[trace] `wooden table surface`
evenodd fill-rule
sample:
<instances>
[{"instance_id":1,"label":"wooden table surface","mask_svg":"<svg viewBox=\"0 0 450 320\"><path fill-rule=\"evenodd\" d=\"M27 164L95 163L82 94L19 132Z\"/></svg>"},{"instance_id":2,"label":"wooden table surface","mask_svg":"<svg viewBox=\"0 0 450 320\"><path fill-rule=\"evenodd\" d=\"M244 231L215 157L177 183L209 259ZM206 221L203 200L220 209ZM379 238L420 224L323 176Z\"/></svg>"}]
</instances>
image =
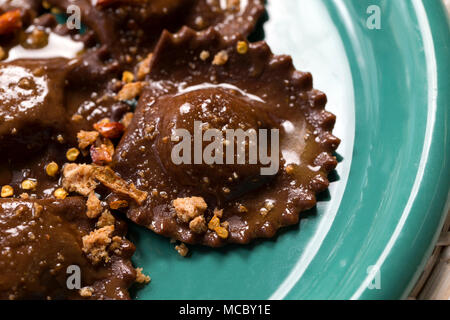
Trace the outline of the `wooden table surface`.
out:
<instances>
[{"instance_id":1,"label":"wooden table surface","mask_svg":"<svg viewBox=\"0 0 450 320\"><path fill-rule=\"evenodd\" d=\"M419 280L410 295L410 299L433 300L450 300L450 212L449 212L440 237L436 246ZM447 8L450 17L450 0L443 0Z\"/></svg>"}]
</instances>

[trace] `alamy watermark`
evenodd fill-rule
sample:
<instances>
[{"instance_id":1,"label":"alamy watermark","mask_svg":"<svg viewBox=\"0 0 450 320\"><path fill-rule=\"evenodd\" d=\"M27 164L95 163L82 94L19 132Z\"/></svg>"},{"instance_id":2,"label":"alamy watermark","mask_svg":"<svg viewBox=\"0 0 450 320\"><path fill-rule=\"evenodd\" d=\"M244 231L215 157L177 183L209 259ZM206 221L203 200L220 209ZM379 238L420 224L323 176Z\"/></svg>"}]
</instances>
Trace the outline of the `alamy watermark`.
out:
<instances>
[{"instance_id":1,"label":"alamy watermark","mask_svg":"<svg viewBox=\"0 0 450 320\"><path fill-rule=\"evenodd\" d=\"M177 165L184 164L223 164L232 165L259 164L267 167L261 167L260 172L261 175L273 175L277 173L279 169L279 129L259 129L258 131L254 129L249 129L245 131L242 129L226 129L224 134L223 130L211 129L203 130L203 123L200 121L194 121L193 135L186 129L174 129L171 138L171 142L178 142L172 149L171 156L172 162ZM210 142L204 149L203 142Z\"/></svg>"},{"instance_id":2,"label":"alamy watermark","mask_svg":"<svg viewBox=\"0 0 450 320\"><path fill-rule=\"evenodd\" d=\"M67 8L66 12L68 16L66 23L67 26L69 30L75 30L73 29L80 30L81 28L81 10L79 6L75 5L69 5Z\"/></svg>"},{"instance_id":3,"label":"alamy watermark","mask_svg":"<svg viewBox=\"0 0 450 320\"><path fill-rule=\"evenodd\" d=\"M366 27L370 30L381 30L381 10L380 6L376 5L371 5L367 7L366 13L370 16L366 19ZM75 30L73 29L81 30L81 11L80 7L74 4L72 4L67 7L66 13L68 17L66 23L69 30Z\"/></svg>"},{"instance_id":4,"label":"alamy watermark","mask_svg":"<svg viewBox=\"0 0 450 320\"><path fill-rule=\"evenodd\" d=\"M381 8L377 5L371 5L367 8L366 12L369 16L366 21L366 25L369 30L380 30L381 28Z\"/></svg>"},{"instance_id":5,"label":"alamy watermark","mask_svg":"<svg viewBox=\"0 0 450 320\"><path fill-rule=\"evenodd\" d=\"M371 290L377 289L377 290L381 289L381 276L379 268L376 266L372 265L368 267L366 271L369 276L372 280L371 281L368 285L367 287L370 291Z\"/></svg>"},{"instance_id":6,"label":"alamy watermark","mask_svg":"<svg viewBox=\"0 0 450 320\"><path fill-rule=\"evenodd\" d=\"M77 265L71 265L67 267L66 272L68 275L66 282L66 285L69 290L79 290L81 287L81 268Z\"/></svg>"}]
</instances>

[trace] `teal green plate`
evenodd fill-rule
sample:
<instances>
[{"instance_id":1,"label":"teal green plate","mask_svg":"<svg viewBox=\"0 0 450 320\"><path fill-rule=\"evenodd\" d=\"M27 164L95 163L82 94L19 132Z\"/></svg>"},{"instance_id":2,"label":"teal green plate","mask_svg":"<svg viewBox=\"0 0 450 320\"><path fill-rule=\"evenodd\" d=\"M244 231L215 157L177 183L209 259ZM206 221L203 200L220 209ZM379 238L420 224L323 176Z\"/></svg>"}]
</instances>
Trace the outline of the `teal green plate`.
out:
<instances>
[{"instance_id":1,"label":"teal green plate","mask_svg":"<svg viewBox=\"0 0 450 320\"><path fill-rule=\"evenodd\" d=\"M291 54L298 69L313 72L315 87L326 92L329 98L328 109L337 115L335 134L343 140L338 152L340 161L328 193L321 196L317 208L305 214L299 226L285 229L273 240L258 241L248 246L230 246L219 250L191 246L192 255L187 258L180 257L168 240L136 226L131 227L130 237L138 244L134 262L152 276L151 284L134 292L136 299L394 299L406 297L420 274L435 242L447 210L450 178L449 120L450 29L444 6L437 0L268 0L268 21L264 24L265 38L275 53ZM368 10L370 5L378 5L382 29L368 29L367 20L372 23L377 11Z\"/></svg>"}]
</instances>

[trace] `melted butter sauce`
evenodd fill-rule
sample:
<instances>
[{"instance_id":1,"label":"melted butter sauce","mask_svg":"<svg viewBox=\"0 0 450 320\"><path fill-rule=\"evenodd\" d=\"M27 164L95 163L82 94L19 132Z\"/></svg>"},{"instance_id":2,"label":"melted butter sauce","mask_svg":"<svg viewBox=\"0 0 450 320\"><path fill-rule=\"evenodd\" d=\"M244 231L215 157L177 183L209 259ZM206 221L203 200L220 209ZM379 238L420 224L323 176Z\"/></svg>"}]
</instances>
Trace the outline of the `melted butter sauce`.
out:
<instances>
[{"instance_id":1,"label":"melted butter sauce","mask_svg":"<svg viewBox=\"0 0 450 320\"><path fill-rule=\"evenodd\" d=\"M84 47L83 43L72 40L70 36L62 36L55 33L48 29L44 31L48 34L48 43L44 48L34 49L26 48L21 44L12 47L9 51L8 58L4 61L11 61L19 59L38 59L61 58L74 59L82 51ZM31 26L26 31L26 33L31 33L35 27Z\"/></svg>"}]
</instances>

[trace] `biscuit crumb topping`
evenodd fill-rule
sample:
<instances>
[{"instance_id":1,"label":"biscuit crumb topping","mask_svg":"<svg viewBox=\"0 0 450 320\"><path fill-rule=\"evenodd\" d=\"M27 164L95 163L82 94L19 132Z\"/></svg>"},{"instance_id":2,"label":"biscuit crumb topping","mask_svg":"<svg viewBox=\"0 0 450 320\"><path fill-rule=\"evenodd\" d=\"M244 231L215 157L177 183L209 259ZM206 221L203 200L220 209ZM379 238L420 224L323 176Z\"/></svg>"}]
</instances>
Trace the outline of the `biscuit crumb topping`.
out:
<instances>
[{"instance_id":1,"label":"biscuit crumb topping","mask_svg":"<svg viewBox=\"0 0 450 320\"><path fill-rule=\"evenodd\" d=\"M147 192L141 191L136 188L133 183L129 184L119 177L111 168L102 166L82 164L66 164L63 169L63 176L62 183L64 188L70 192L75 192L88 197L95 189L99 182L112 191L127 196L131 198L140 204L147 198Z\"/></svg>"},{"instance_id":2,"label":"biscuit crumb topping","mask_svg":"<svg viewBox=\"0 0 450 320\"><path fill-rule=\"evenodd\" d=\"M112 225L100 228L93 231L88 235L87 235L82 238L83 248L82 250L91 261L94 265L98 264L103 261L106 263L110 260L109 254L107 248L112 242L111 236L114 231L114 226Z\"/></svg>"},{"instance_id":3,"label":"biscuit crumb topping","mask_svg":"<svg viewBox=\"0 0 450 320\"><path fill-rule=\"evenodd\" d=\"M124 200L114 200L116 201L112 201L109 203L109 207L114 210L121 209L119 208L124 208L128 207L128 201Z\"/></svg>"},{"instance_id":4,"label":"biscuit crumb topping","mask_svg":"<svg viewBox=\"0 0 450 320\"><path fill-rule=\"evenodd\" d=\"M186 198L178 198L173 201L173 205L178 218L182 221L186 223L190 222L193 219L198 216L202 215L207 208L207 204L202 197L190 197Z\"/></svg>"},{"instance_id":5,"label":"biscuit crumb topping","mask_svg":"<svg viewBox=\"0 0 450 320\"><path fill-rule=\"evenodd\" d=\"M207 227L205 217L202 215L196 217L190 221L189 226L190 230L191 230L195 233L200 234L204 233L207 231Z\"/></svg>"},{"instance_id":6,"label":"biscuit crumb topping","mask_svg":"<svg viewBox=\"0 0 450 320\"><path fill-rule=\"evenodd\" d=\"M79 293L82 298L83 297L91 297L93 295L94 291L95 290L91 287L84 287L79 290Z\"/></svg>"},{"instance_id":7,"label":"biscuit crumb topping","mask_svg":"<svg viewBox=\"0 0 450 320\"><path fill-rule=\"evenodd\" d=\"M144 82L132 82L134 83L129 83L125 84L123 88L121 89L117 95L117 100L122 101L127 100L131 100L135 98L139 95L140 95L144 86Z\"/></svg>"},{"instance_id":8,"label":"biscuit crumb topping","mask_svg":"<svg viewBox=\"0 0 450 320\"><path fill-rule=\"evenodd\" d=\"M145 76L149 74L151 70L150 69L150 64L153 54L151 53L149 54L148 54L146 58L139 64L137 72L137 78L138 80L142 80L146 77Z\"/></svg>"},{"instance_id":9,"label":"biscuit crumb topping","mask_svg":"<svg viewBox=\"0 0 450 320\"><path fill-rule=\"evenodd\" d=\"M96 225L98 228L102 228L106 226L110 226L115 224L115 219L114 217L109 210L104 210L97 222Z\"/></svg>"},{"instance_id":10,"label":"biscuit crumb topping","mask_svg":"<svg viewBox=\"0 0 450 320\"><path fill-rule=\"evenodd\" d=\"M82 130L77 133L77 137L80 150L81 149L85 149L96 141L99 136L99 132L95 131L84 131Z\"/></svg>"},{"instance_id":11,"label":"biscuit crumb topping","mask_svg":"<svg viewBox=\"0 0 450 320\"><path fill-rule=\"evenodd\" d=\"M210 56L210 52L205 50L203 50L200 54L200 58L202 61L206 61Z\"/></svg>"},{"instance_id":12,"label":"biscuit crumb topping","mask_svg":"<svg viewBox=\"0 0 450 320\"><path fill-rule=\"evenodd\" d=\"M110 252L114 252L116 254L120 255L122 251L122 245L124 240L120 237L118 236L114 236L110 245L108 248L109 253Z\"/></svg>"},{"instance_id":13,"label":"biscuit crumb topping","mask_svg":"<svg viewBox=\"0 0 450 320\"><path fill-rule=\"evenodd\" d=\"M218 52L215 56L212 63L214 65L218 65L218 66L226 64L229 58L228 54L225 50L221 50L223 51Z\"/></svg>"},{"instance_id":14,"label":"biscuit crumb topping","mask_svg":"<svg viewBox=\"0 0 450 320\"><path fill-rule=\"evenodd\" d=\"M180 255L183 257L186 257L189 252L189 250L187 246L183 243L179 244L181 245L176 245L175 248L179 254Z\"/></svg>"},{"instance_id":15,"label":"biscuit crumb topping","mask_svg":"<svg viewBox=\"0 0 450 320\"><path fill-rule=\"evenodd\" d=\"M86 215L91 219L99 217L102 212L103 209L100 201L95 194L95 192L91 192L88 197L88 199L86 203L87 209Z\"/></svg>"},{"instance_id":16,"label":"biscuit crumb topping","mask_svg":"<svg viewBox=\"0 0 450 320\"><path fill-rule=\"evenodd\" d=\"M88 196L92 192L94 191L98 184L95 180L95 171L93 165L79 164L66 164L63 169L63 177L62 184L64 188L70 192L75 192L80 194L84 196Z\"/></svg>"},{"instance_id":17,"label":"biscuit crumb topping","mask_svg":"<svg viewBox=\"0 0 450 320\"><path fill-rule=\"evenodd\" d=\"M143 272L143 268L136 268L136 278L135 282L137 283L144 284L148 284L151 280L150 276L144 274Z\"/></svg>"},{"instance_id":18,"label":"biscuit crumb topping","mask_svg":"<svg viewBox=\"0 0 450 320\"><path fill-rule=\"evenodd\" d=\"M111 168L107 167L95 166L95 178L101 183L108 188L116 193L128 196L134 200L139 204L141 204L146 200L148 193L137 189L133 183L129 184L119 177Z\"/></svg>"}]
</instances>

